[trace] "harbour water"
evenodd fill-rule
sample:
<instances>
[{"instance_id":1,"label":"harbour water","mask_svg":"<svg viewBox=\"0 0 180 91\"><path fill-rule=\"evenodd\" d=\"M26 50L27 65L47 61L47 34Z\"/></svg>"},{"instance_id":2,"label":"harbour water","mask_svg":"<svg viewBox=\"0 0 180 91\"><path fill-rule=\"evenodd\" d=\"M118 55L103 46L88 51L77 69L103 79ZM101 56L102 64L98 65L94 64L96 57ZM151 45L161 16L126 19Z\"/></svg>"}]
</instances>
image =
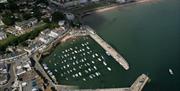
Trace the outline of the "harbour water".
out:
<instances>
[{"instance_id":1,"label":"harbour water","mask_svg":"<svg viewBox=\"0 0 180 91\"><path fill-rule=\"evenodd\" d=\"M55 50L49 55L41 60L41 63L45 70L52 79L56 79L59 84L64 85L74 85L79 87L88 89L93 88L105 88L120 87L116 84L124 80L120 79L119 79L122 75L118 73L122 73L126 72L124 68L117 62L114 60L112 56L107 54L105 50L89 36L90 37L85 36L87 37L79 37L75 39L71 39L57 46ZM120 80L115 80L118 79Z\"/></svg>"},{"instance_id":2,"label":"harbour water","mask_svg":"<svg viewBox=\"0 0 180 91\"><path fill-rule=\"evenodd\" d=\"M150 77L151 81L145 86L144 91L180 91L180 86L178 86L180 83L180 70L179 72L180 66L180 0L152 0L151 2L143 3L135 5L128 5L124 7L121 7L118 9L113 10L101 13L94 14L86 17L83 20L84 23L94 28L99 35L121 53L124 58L126 58L131 68L127 71L121 71L117 72L119 76L119 79L115 79L118 81L112 86L117 87L130 86L133 82L140 74L145 73ZM174 74L172 75L168 72L171 68ZM110 78L113 79L115 78Z\"/></svg>"}]
</instances>

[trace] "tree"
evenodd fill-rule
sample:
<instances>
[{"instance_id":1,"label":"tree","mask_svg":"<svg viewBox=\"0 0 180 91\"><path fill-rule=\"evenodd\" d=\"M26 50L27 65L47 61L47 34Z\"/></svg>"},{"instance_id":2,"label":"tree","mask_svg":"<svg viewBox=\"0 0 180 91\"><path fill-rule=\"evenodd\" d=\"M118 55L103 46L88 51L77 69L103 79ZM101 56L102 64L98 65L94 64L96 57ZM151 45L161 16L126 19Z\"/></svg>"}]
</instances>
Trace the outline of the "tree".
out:
<instances>
[{"instance_id":1,"label":"tree","mask_svg":"<svg viewBox=\"0 0 180 91\"><path fill-rule=\"evenodd\" d=\"M5 8L5 7L4 3L0 3L0 14Z\"/></svg>"},{"instance_id":2,"label":"tree","mask_svg":"<svg viewBox=\"0 0 180 91\"><path fill-rule=\"evenodd\" d=\"M54 12L52 15L52 21L57 23L59 20L64 20L65 19L65 15L61 12Z\"/></svg>"},{"instance_id":3,"label":"tree","mask_svg":"<svg viewBox=\"0 0 180 91\"><path fill-rule=\"evenodd\" d=\"M12 12L18 12L19 8L17 5L15 0L8 0L8 4L9 8Z\"/></svg>"},{"instance_id":4,"label":"tree","mask_svg":"<svg viewBox=\"0 0 180 91\"><path fill-rule=\"evenodd\" d=\"M2 15L2 20L4 24L9 25L13 25L15 23L15 19L13 14L8 12L6 12L6 13Z\"/></svg>"},{"instance_id":5,"label":"tree","mask_svg":"<svg viewBox=\"0 0 180 91\"><path fill-rule=\"evenodd\" d=\"M39 9L39 7L35 7L37 6L33 7L33 16L37 18L39 21L40 19L42 14L41 13Z\"/></svg>"},{"instance_id":6,"label":"tree","mask_svg":"<svg viewBox=\"0 0 180 91\"><path fill-rule=\"evenodd\" d=\"M23 13L22 15L24 20L27 20L31 18L32 17L30 13Z\"/></svg>"}]
</instances>

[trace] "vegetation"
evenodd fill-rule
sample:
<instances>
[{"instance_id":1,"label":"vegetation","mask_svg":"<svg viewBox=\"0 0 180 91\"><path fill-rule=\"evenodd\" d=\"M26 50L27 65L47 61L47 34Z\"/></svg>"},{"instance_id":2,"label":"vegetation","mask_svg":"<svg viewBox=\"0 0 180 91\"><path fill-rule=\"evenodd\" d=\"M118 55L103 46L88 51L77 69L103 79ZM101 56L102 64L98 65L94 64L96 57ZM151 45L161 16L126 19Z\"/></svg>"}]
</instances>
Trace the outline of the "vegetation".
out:
<instances>
[{"instance_id":1,"label":"vegetation","mask_svg":"<svg viewBox=\"0 0 180 91\"><path fill-rule=\"evenodd\" d=\"M12 11L13 12L18 12L19 11L19 7L17 5L15 0L8 0L8 9Z\"/></svg>"},{"instance_id":2,"label":"vegetation","mask_svg":"<svg viewBox=\"0 0 180 91\"><path fill-rule=\"evenodd\" d=\"M42 14L41 13L39 7L35 6L34 8L33 6L33 16L37 18L39 21L40 19Z\"/></svg>"},{"instance_id":3,"label":"vegetation","mask_svg":"<svg viewBox=\"0 0 180 91\"><path fill-rule=\"evenodd\" d=\"M41 31L49 27L49 26L50 25L45 23L44 25L36 28L32 31L28 33L24 34L20 36L16 36L9 34L8 33L8 38L4 39L6 40L1 40L0 43L0 51L5 51L5 49L9 46L14 46L19 44L22 43L28 39L33 39L38 36Z\"/></svg>"},{"instance_id":4,"label":"vegetation","mask_svg":"<svg viewBox=\"0 0 180 91\"><path fill-rule=\"evenodd\" d=\"M9 12L5 12L2 16L2 19L3 23L10 26L14 24L15 23L15 19L13 13Z\"/></svg>"},{"instance_id":5,"label":"vegetation","mask_svg":"<svg viewBox=\"0 0 180 91\"><path fill-rule=\"evenodd\" d=\"M30 13L23 13L22 16L24 20L27 20L31 18L32 17Z\"/></svg>"},{"instance_id":6,"label":"vegetation","mask_svg":"<svg viewBox=\"0 0 180 91\"><path fill-rule=\"evenodd\" d=\"M54 12L52 15L52 22L58 23L57 22L60 20L64 20L65 19L65 15L61 12Z\"/></svg>"}]
</instances>

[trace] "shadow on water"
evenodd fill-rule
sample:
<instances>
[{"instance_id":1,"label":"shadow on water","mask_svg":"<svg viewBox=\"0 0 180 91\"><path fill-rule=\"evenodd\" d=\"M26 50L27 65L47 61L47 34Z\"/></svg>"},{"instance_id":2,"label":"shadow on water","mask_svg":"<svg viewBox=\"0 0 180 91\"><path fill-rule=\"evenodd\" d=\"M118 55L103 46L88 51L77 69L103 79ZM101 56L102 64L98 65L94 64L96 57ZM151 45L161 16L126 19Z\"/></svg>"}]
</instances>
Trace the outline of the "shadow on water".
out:
<instances>
[{"instance_id":1,"label":"shadow on water","mask_svg":"<svg viewBox=\"0 0 180 91\"><path fill-rule=\"evenodd\" d=\"M85 17L84 16L82 22L87 25L88 25L93 28L95 28L93 27L99 28L103 23L104 22L106 21L104 17L100 14L91 14L90 17L94 17L92 18L94 19L88 18L90 16ZM97 28L97 30L98 30L98 29Z\"/></svg>"}]
</instances>

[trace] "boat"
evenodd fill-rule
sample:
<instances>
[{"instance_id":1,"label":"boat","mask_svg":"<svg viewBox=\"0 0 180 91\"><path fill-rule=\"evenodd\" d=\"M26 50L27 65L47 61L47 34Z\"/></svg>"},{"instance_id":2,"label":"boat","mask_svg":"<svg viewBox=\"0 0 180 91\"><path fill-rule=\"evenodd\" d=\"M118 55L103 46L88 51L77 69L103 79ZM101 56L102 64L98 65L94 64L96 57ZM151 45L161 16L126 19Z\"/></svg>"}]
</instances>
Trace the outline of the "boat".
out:
<instances>
[{"instance_id":1,"label":"boat","mask_svg":"<svg viewBox=\"0 0 180 91\"><path fill-rule=\"evenodd\" d=\"M110 53L106 51L106 53L109 57L110 55Z\"/></svg>"},{"instance_id":2,"label":"boat","mask_svg":"<svg viewBox=\"0 0 180 91\"><path fill-rule=\"evenodd\" d=\"M43 64L44 69L47 70L48 68L46 64Z\"/></svg>"},{"instance_id":3,"label":"boat","mask_svg":"<svg viewBox=\"0 0 180 91\"><path fill-rule=\"evenodd\" d=\"M174 74L172 70L173 69L169 69L169 73L172 75L174 75Z\"/></svg>"}]
</instances>

